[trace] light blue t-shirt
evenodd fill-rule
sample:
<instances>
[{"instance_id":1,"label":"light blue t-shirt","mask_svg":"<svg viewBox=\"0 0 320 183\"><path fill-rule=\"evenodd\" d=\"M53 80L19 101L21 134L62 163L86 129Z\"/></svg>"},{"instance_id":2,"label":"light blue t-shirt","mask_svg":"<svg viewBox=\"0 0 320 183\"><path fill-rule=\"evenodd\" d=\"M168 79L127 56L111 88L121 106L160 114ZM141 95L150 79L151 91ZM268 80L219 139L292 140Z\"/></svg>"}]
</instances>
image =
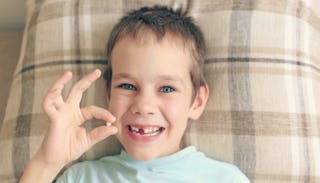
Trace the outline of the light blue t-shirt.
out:
<instances>
[{"instance_id":1,"label":"light blue t-shirt","mask_svg":"<svg viewBox=\"0 0 320 183\"><path fill-rule=\"evenodd\" d=\"M87 161L76 164L67 169L57 181L57 183L105 183L109 182L124 183L247 183L251 182L247 178L236 166L226 163L214 160L207 157L202 153L196 150L195 146L190 146L178 152L168 156L148 161L139 161L133 160L124 150L118 155L112 156L108 156L96 161Z\"/></svg>"}]
</instances>

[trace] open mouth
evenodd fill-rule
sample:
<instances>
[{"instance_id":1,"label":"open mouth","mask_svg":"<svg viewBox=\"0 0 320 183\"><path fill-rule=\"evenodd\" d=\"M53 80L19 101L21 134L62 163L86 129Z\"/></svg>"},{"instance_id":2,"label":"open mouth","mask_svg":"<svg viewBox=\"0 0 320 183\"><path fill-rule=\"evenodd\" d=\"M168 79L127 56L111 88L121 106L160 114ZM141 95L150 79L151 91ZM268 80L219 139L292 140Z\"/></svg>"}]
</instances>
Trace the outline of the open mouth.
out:
<instances>
[{"instance_id":1,"label":"open mouth","mask_svg":"<svg viewBox=\"0 0 320 183\"><path fill-rule=\"evenodd\" d=\"M142 127L137 127L132 125L128 125L128 127L129 131L135 134L143 136L154 136L159 134L164 130L166 129L163 127L154 126Z\"/></svg>"}]
</instances>

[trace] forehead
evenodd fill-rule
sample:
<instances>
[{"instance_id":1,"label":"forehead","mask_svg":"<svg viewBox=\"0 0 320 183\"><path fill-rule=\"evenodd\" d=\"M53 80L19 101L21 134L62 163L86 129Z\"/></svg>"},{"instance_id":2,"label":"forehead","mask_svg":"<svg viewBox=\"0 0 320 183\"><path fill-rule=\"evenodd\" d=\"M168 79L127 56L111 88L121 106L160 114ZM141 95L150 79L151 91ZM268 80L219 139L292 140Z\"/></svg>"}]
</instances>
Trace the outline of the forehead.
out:
<instances>
[{"instance_id":1,"label":"forehead","mask_svg":"<svg viewBox=\"0 0 320 183\"><path fill-rule=\"evenodd\" d=\"M147 74L151 72L155 74L160 73L166 75L175 75L179 74L184 77L189 76L191 65L191 61L192 59L189 52L185 47L182 40L176 38L168 35L159 40L155 35L146 34L145 36L139 38L139 39L127 36L118 41L114 48L112 52L111 59L111 64L113 72L127 72L137 74Z\"/></svg>"},{"instance_id":2,"label":"forehead","mask_svg":"<svg viewBox=\"0 0 320 183\"><path fill-rule=\"evenodd\" d=\"M194 45L193 41L189 40L189 38L185 37L182 35L175 33L167 31L168 32L163 32L152 30L151 28L147 27L141 27L141 28L135 31L130 31L126 30L119 34L117 41L115 41L113 49L111 53L111 57L114 50L114 48L118 43L124 39L127 40L134 41L138 44L145 44L147 43L160 44L164 42L168 41L173 45L180 48L191 56L191 50L193 50Z\"/></svg>"},{"instance_id":3,"label":"forehead","mask_svg":"<svg viewBox=\"0 0 320 183\"><path fill-rule=\"evenodd\" d=\"M114 63L115 57L121 56L125 56L124 53L129 54L134 57L139 56L148 56L146 55L151 54L158 55L151 51L156 51L163 56L172 57L179 57L190 65L192 59L193 61L191 51L188 46L186 42L181 37L168 33L161 37L160 37L150 30L146 30L134 35L129 35L121 36L119 40L116 43L112 51L110 60ZM143 51L145 54L138 55L140 49L144 49Z\"/></svg>"}]
</instances>

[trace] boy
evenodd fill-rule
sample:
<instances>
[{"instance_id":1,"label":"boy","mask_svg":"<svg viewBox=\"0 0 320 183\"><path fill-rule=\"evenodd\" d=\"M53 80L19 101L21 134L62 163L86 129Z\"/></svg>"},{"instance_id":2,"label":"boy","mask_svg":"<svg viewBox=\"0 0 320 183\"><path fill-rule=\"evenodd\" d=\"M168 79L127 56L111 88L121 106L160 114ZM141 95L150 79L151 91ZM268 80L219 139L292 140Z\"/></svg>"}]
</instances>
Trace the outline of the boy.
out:
<instances>
[{"instance_id":1,"label":"boy","mask_svg":"<svg viewBox=\"0 0 320 183\"><path fill-rule=\"evenodd\" d=\"M205 52L205 45L201 31L193 22L191 18L187 17L180 12L161 7L142 8L129 14L120 20L111 33L107 48L107 57L110 62L105 74L106 78L108 111L94 106L79 108L82 94L101 74L100 70L95 70L76 83L71 89L65 101L61 95L64 86L72 77L71 73L67 72L53 84L43 101L43 108L50 122L49 128L41 147L37 153L28 164L20 182L51 182L62 168L68 163L78 158L94 144L111 135L115 134L125 149L119 155L103 158L97 161L79 163L70 167L56 182L199 182L250 182L247 178L234 166L207 158L204 154L191 147L181 149L180 143L189 119L198 119L204 110L209 93L208 87L203 76L203 67ZM81 126L85 121L92 118L104 120L107 124L88 132Z\"/></svg>"}]
</instances>

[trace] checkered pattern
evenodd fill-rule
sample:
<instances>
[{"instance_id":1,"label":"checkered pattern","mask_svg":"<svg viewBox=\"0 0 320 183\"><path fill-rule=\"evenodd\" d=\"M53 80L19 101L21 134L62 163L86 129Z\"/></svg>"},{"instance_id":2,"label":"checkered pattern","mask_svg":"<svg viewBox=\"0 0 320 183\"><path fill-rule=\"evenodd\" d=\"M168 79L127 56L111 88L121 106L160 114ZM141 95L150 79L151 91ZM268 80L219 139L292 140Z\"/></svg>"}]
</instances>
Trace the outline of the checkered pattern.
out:
<instances>
[{"instance_id":1,"label":"checkered pattern","mask_svg":"<svg viewBox=\"0 0 320 183\"><path fill-rule=\"evenodd\" d=\"M191 2L190 14L194 16L204 32L208 48L205 74L210 86L210 97L206 111L199 121L190 123L183 141L184 145L193 144L213 158L234 163L255 183L320 182L320 32L320 0L235 0L231 1L219 0L199 0ZM27 0L28 15L20 59L17 66L5 117L0 130L0 182L8 183L17 182L25 164L35 152L41 142L47 126L47 121L41 111L40 104L45 92L54 80L66 70L71 70L77 76L73 82L86 73L97 67L103 69L107 63L105 56L105 45L113 25L125 12L146 5L160 4L176 7L187 7L184 1L164 0L151 1L147 0L122 0L118 1L104 0ZM110 138L97 145L83 156L82 159L90 159L99 157L104 154L115 154L121 149L115 138ZM82 105L97 105L105 108L105 101L103 81L99 80L85 95ZM91 128L100 122L94 121Z\"/></svg>"}]
</instances>

